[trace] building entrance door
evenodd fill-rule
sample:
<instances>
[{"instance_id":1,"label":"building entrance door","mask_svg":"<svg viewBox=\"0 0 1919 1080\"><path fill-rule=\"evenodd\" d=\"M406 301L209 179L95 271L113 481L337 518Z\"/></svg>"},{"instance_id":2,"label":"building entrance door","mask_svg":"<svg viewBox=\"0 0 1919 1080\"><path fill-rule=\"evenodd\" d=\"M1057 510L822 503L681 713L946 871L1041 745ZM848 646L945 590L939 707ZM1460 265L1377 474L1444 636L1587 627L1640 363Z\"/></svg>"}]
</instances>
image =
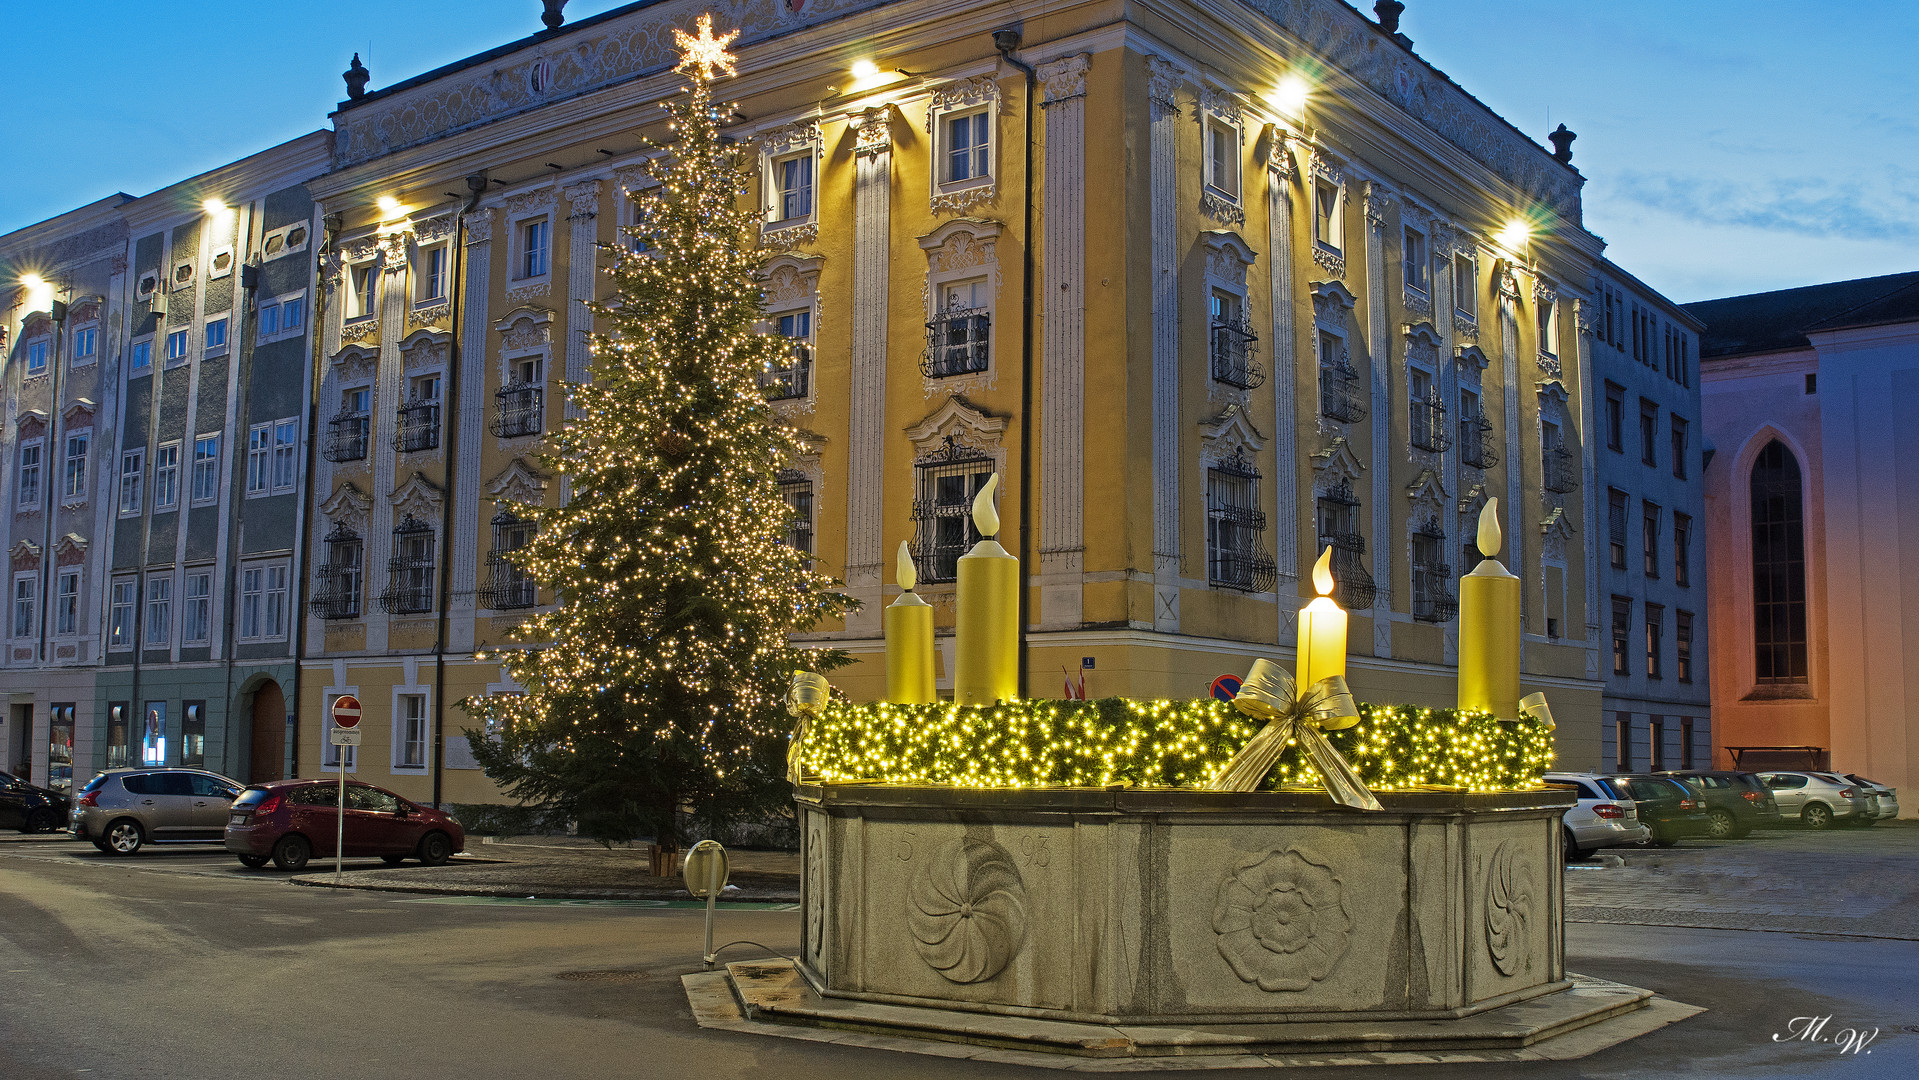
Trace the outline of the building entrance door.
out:
<instances>
[{"instance_id":1,"label":"building entrance door","mask_svg":"<svg viewBox=\"0 0 1919 1080\"><path fill-rule=\"evenodd\" d=\"M267 681L256 690L253 699L251 734L251 756L248 781L253 784L282 779L285 756L286 706L283 692L275 682Z\"/></svg>"}]
</instances>

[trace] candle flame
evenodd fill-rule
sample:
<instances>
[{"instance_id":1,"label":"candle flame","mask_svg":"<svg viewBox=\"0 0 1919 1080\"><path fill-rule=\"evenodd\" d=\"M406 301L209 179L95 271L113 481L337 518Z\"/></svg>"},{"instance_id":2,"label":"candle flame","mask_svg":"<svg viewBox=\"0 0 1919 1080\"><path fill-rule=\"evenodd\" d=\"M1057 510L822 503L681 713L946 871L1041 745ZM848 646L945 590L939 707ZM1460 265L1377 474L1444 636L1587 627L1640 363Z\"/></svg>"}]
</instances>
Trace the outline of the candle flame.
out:
<instances>
[{"instance_id":1,"label":"candle flame","mask_svg":"<svg viewBox=\"0 0 1919 1080\"><path fill-rule=\"evenodd\" d=\"M994 473L980 490L973 501L972 515L979 534L983 537L996 537L1000 528L1000 519L993 505L993 496L999 482L999 474Z\"/></svg>"},{"instance_id":2,"label":"candle flame","mask_svg":"<svg viewBox=\"0 0 1919 1080\"><path fill-rule=\"evenodd\" d=\"M1480 514L1477 532L1477 546L1482 557L1488 559L1497 559L1503 543L1503 536L1498 519L1498 499L1494 497L1488 499Z\"/></svg>"},{"instance_id":3,"label":"candle flame","mask_svg":"<svg viewBox=\"0 0 1919 1080\"><path fill-rule=\"evenodd\" d=\"M1312 574L1314 587L1320 596L1329 596L1334 589L1335 581L1330 567L1332 547L1326 546L1315 564Z\"/></svg>"},{"instance_id":4,"label":"candle flame","mask_svg":"<svg viewBox=\"0 0 1919 1080\"><path fill-rule=\"evenodd\" d=\"M916 569L910 553L909 544L903 540L899 545L897 557L897 574L898 582L903 591L912 591L916 584Z\"/></svg>"}]
</instances>

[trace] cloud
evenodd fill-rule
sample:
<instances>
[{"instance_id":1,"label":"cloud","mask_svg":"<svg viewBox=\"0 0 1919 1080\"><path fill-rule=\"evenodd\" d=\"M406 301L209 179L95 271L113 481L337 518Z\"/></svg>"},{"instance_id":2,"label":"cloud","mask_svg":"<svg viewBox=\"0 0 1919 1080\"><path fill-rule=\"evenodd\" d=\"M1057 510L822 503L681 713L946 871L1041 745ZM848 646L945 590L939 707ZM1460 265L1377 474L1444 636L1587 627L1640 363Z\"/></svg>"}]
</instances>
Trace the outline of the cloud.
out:
<instances>
[{"instance_id":1,"label":"cloud","mask_svg":"<svg viewBox=\"0 0 1919 1080\"><path fill-rule=\"evenodd\" d=\"M1610 194L1615 198L1706 225L1735 226L1828 239L1919 241L1919 199L1895 169L1884 184L1868 184L1843 176L1753 178L1741 182L1671 173L1631 171L1620 174Z\"/></svg>"}]
</instances>

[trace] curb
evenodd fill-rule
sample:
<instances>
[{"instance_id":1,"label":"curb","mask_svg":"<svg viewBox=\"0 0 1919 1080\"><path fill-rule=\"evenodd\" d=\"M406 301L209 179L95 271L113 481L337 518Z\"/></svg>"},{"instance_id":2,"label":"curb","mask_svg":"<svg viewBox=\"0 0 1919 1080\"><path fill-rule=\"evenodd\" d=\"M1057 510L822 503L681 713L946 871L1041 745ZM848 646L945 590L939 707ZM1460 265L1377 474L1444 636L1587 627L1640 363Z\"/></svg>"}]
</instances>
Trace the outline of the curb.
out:
<instances>
[{"instance_id":1,"label":"curb","mask_svg":"<svg viewBox=\"0 0 1919 1080\"><path fill-rule=\"evenodd\" d=\"M330 873L295 876L287 880L295 886L434 895L460 895L519 899L531 897L568 900L683 900L694 899L683 889L604 889L485 886L452 886L343 880L335 883ZM744 890L718 900L719 907L735 902L776 903L799 903L798 892Z\"/></svg>"}]
</instances>

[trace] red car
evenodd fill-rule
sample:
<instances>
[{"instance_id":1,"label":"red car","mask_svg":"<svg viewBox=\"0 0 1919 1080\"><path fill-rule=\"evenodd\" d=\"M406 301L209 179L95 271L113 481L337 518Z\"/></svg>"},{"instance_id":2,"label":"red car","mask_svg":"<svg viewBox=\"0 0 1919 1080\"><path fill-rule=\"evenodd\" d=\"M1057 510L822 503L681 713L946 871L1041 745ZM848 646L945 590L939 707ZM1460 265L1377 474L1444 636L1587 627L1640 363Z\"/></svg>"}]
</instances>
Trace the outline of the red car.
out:
<instances>
[{"instance_id":1,"label":"red car","mask_svg":"<svg viewBox=\"0 0 1919 1080\"><path fill-rule=\"evenodd\" d=\"M248 786L232 804L224 839L225 845L246 866L259 869L270 859L282 870L299 871L315 856L333 856L340 823L338 780L286 780ZM349 781L345 788L344 855L354 857L377 856L394 865L413 855L426 865L439 865L464 848L464 830L452 815L416 804L375 786Z\"/></svg>"}]
</instances>

